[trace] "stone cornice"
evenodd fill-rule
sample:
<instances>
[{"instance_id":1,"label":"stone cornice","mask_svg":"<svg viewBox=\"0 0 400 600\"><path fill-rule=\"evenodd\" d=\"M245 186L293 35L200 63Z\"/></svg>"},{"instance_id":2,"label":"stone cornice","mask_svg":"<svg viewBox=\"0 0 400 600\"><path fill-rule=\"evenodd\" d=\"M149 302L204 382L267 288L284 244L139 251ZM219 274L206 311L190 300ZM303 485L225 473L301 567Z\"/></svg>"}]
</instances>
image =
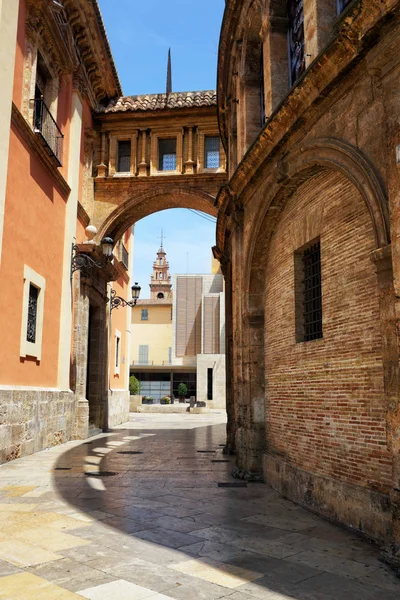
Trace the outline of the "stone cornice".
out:
<instances>
[{"instance_id":1,"label":"stone cornice","mask_svg":"<svg viewBox=\"0 0 400 600\"><path fill-rule=\"evenodd\" d=\"M122 91L109 43L105 30L97 0L65 0L57 7L46 0L27 0L27 35L33 40L39 41L51 59L53 71L60 73L80 74L80 83L84 83L85 91L93 110L102 104L107 104L111 98L122 95Z\"/></svg>"},{"instance_id":2,"label":"stone cornice","mask_svg":"<svg viewBox=\"0 0 400 600\"><path fill-rule=\"evenodd\" d=\"M88 226L90 222L90 218L88 214L80 202L78 202L78 206L77 213L78 218L85 227L87 227Z\"/></svg>"},{"instance_id":3,"label":"stone cornice","mask_svg":"<svg viewBox=\"0 0 400 600\"><path fill-rule=\"evenodd\" d=\"M56 162L49 154L45 148L43 142L38 134L34 133L31 127L15 104L13 102L12 109L12 123L22 137L24 141L35 153L51 176L65 200L67 199L71 190L68 184L57 168Z\"/></svg>"},{"instance_id":4,"label":"stone cornice","mask_svg":"<svg viewBox=\"0 0 400 600\"><path fill-rule=\"evenodd\" d=\"M313 62L298 82L271 116L255 141L249 149L239 165L230 182L231 189L239 196L249 179L272 153L314 103L320 99L323 94L328 92L341 75L354 65L364 51L370 49L377 39L373 37L385 23L386 19L400 7L400 0L383 0L378 5L375 0L360 0L338 21L334 38L317 58ZM222 141L226 150L227 142L227 122L226 118L228 97L228 85L230 73L230 59L235 38L236 28L241 12L241 0L230 0L226 5L220 42L217 92L218 96L218 117Z\"/></svg>"}]
</instances>

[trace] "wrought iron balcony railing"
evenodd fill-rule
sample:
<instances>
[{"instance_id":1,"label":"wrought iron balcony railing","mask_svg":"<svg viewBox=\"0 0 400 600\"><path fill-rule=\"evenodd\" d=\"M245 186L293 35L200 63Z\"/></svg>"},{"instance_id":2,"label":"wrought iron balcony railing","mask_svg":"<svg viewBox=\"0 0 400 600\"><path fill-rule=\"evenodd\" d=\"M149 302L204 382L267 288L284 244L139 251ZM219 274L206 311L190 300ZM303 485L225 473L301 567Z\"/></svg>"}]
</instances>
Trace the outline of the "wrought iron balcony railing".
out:
<instances>
[{"instance_id":1,"label":"wrought iron balcony railing","mask_svg":"<svg viewBox=\"0 0 400 600\"><path fill-rule=\"evenodd\" d=\"M44 102L43 98L34 98L34 132L40 134L47 148L56 161L58 166L62 166L63 152L63 142L64 136L60 130L55 120Z\"/></svg>"}]
</instances>

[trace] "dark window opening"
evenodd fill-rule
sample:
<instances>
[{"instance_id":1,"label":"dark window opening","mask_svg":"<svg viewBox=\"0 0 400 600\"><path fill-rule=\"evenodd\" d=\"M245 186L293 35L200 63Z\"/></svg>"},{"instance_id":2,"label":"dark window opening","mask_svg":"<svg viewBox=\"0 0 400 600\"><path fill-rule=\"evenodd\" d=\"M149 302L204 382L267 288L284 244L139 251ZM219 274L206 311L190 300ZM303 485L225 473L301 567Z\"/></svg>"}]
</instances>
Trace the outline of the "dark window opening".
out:
<instances>
[{"instance_id":1,"label":"dark window opening","mask_svg":"<svg viewBox=\"0 0 400 600\"><path fill-rule=\"evenodd\" d=\"M164 295L161 291L159 294L158 292L157 298L160 299L164 299Z\"/></svg>"},{"instance_id":2,"label":"dark window opening","mask_svg":"<svg viewBox=\"0 0 400 600\"><path fill-rule=\"evenodd\" d=\"M205 136L205 168L210 169L218 169L220 166L220 138L217 136Z\"/></svg>"},{"instance_id":3,"label":"dark window opening","mask_svg":"<svg viewBox=\"0 0 400 600\"><path fill-rule=\"evenodd\" d=\"M29 289L28 310L27 333L27 341L32 343L36 342L37 315L38 305L39 289L33 285L31 283Z\"/></svg>"},{"instance_id":4,"label":"dark window opening","mask_svg":"<svg viewBox=\"0 0 400 600\"><path fill-rule=\"evenodd\" d=\"M159 171L176 171L176 139L159 139Z\"/></svg>"},{"instance_id":5,"label":"dark window opening","mask_svg":"<svg viewBox=\"0 0 400 600\"><path fill-rule=\"evenodd\" d=\"M298 342L315 340L323 337L322 320L322 294L321 271L321 256L320 241L318 240L309 244L303 249L295 254L295 287L296 309L296 339Z\"/></svg>"},{"instance_id":6,"label":"dark window opening","mask_svg":"<svg viewBox=\"0 0 400 600\"><path fill-rule=\"evenodd\" d=\"M130 172L131 154L131 141L118 141L118 157L117 172Z\"/></svg>"},{"instance_id":7,"label":"dark window opening","mask_svg":"<svg viewBox=\"0 0 400 600\"><path fill-rule=\"evenodd\" d=\"M141 312L141 319L142 321L147 320L148 320L148 309L142 309Z\"/></svg>"},{"instance_id":8,"label":"dark window opening","mask_svg":"<svg viewBox=\"0 0 400 600\"><path fill-rule=\"evenodd\" d=\"M120 343L120 339L118 336L116 339L116 349L115 366L118 367L119 365L119 359Z\"/></svg>"},{"instance_id":9,"label":"dark window opening","mask_svg":"<svg viewBox=\"0 0 400 600\"><path fill-rule=\"evenodd\" d=\"M354 0L337 0L338 11L338 15L339 14Z\"/></svg>"},{"instance_id":10,"label":"dark window opening","mask_svg":"<svg viewBox=\"0 0 400 600\"><path fill-rule=\"evenodd\" d=\"M289 32L288 30L289 52L290 84L293 86L305 70L305 46L304 23L304 11L303 0L288 0Z\"/></svg>"},{"instance_id":11,"label":"dark window opening","mask_svg":"<svg viewBox=\"0 0 400 600\"><path fill-rule=\"evenodd\" d=\"M213 368L208 368L207 371L207 398L208 400L212 400L213 396Z\"/></svg>"}]
</instances>

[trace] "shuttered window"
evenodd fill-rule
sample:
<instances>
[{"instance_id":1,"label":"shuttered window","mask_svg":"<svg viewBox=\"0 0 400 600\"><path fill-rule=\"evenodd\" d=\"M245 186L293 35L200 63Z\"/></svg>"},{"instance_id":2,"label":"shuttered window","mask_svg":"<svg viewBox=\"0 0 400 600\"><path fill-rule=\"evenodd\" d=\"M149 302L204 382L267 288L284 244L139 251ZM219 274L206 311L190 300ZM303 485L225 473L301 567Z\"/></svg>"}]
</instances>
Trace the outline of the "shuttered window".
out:
<instances>
[{"instance_id":1,"label":"shuttered window","mask_svg":"<svg viewBox=\"0 0 400 600\"><path fill-rule=\"evenodd\" d=\"M201 310L202 288L202 277L183 277L177 277L176 308L176 356L195 356L201 353Z\"/></svg>"},{"instance_id":2,"label":"shuttered window","mask_svg":"<svg viewBox=\"0 0 400 600\"><path fill-rule=\"evenodd\" d=\"M220 354L220 300L219 296L204 296L204 312L203 335L203 352L206 354Z\"/></svg>"},{"instance_id":3,"label":"shuttered window","mask_svg":"<svg viewBox=\"0 0 400 600\"><path fill-rule=\"evenodd\" d=\"M168 361L170 365L172 362L172 347L169 347L168 350Z\"/></svg>"},{"instance_id":4,"label":"shuttered window","mask_svg":"<svg viewBox=\"0 0 400 600\"><path fill-rule=\"evenodd\" d=\"M118 144L118 157L117 172L130 172L131 152L131 141L119 141Z\"/></svg>"},{"instance_id":5,"label":"shuttered window","mask_svg":"<svg viewBox=\"0 0 400 600\"><path fill-rule=\"evenodd\" d=\"M141 309L141 319L142 321L145 320L147 321L148 319L148 309Z\"/></svg>"},{"instance_id":6,"label":"shuttered window","mask_svg":"<svg viewBox=\"0 0 400 600\"><path fill-rule=\"evenodd\" d=\"M147 345L139 345L139 364L148 364L149 360L149 346Z\"/></svg>"}]
</instances>

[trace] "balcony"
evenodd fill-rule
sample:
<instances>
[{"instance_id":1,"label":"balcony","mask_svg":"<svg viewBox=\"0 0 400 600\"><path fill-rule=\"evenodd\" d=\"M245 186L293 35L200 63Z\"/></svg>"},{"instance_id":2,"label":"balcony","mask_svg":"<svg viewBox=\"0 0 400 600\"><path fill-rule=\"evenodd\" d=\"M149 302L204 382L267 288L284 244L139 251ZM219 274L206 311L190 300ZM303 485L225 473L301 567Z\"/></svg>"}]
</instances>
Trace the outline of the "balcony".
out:
<instances>
[{"instance_id":1,"label":"balcony","mask_svg":"<svg viewBox=\"0 0 400 600\"><path fill-rule=\"evenodd\" d=\"M40 135L50 155L55 159L57 166L62 167L63 151L63 142L64 136L61 132L55 120L44 102L43 98L34 98L34 132Z\"/></svg>"}]
</instances>

